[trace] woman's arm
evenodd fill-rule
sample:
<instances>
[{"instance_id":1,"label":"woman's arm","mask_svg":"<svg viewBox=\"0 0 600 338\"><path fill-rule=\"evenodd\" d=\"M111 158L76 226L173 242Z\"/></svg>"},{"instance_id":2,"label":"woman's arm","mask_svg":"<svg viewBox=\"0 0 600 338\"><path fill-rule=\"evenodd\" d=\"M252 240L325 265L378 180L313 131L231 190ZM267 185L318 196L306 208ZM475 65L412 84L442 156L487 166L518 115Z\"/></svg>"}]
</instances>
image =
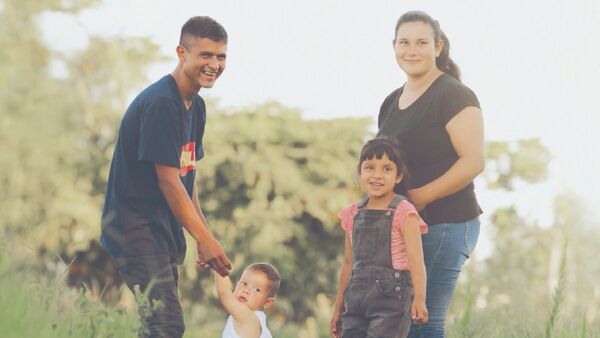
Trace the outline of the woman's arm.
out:
<instances>
[{"instance_id":1,"label":"woman's arm","mask_svg":"<svg viewBox=\"0 0 600 338\"><path fill-rule=\"evenodd\" d=\"M458 156L458 160L441 176L429 183L421 187L409 191L409 196L412 202L419 211L423 209L426 205L434 201L454 193L462 189L470 183L477 175L483 171L485 164L484 160L483 121L481 110L476 107L466 107L449 121L445 127L450 137L454 149Z\"/></svg>"},{"instance_id":2,"label":"woman's arm","mask_svg":"<svg viewBox=\"0 0 600 338\"><path fill-rule=\"evenodd\" d=\"M340 270L338 289L332 317L330 324L330 335L333 337L338 337L341 335L340 316L344 309L344 291L347 285L352 265L352 255L351 242L349 237L346 232L344 255L344 259L343 264Z\"/></svg>"},{"instance_id":3,"label":"woman's arm","mask_svg":"<svg viewBox=\"0 0 600 338\"><path fill-rule=\"evenodd\" d=\"M428 319L428 311L425 304L426 296L426 275L421 238L420 223L416 215L410 214L403 228L403 235L406 247L408 261L410 269L410 273L414 291L414 298L411 307L411 315L413 320L418 323L425 323Z\"/></svg>"}]
</instances>

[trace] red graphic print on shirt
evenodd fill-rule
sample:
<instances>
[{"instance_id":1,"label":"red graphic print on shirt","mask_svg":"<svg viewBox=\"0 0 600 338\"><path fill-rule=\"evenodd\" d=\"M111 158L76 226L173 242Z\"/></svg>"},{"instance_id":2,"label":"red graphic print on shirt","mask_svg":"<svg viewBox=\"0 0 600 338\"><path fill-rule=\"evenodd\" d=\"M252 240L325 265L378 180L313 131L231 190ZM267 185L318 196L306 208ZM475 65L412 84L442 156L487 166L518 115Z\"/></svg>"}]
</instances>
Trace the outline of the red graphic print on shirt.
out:
<instances>
[{"instance_id":1,"label":"red graphic print on shirt","mask_svg":"<svg viewBox=\"0 0 600 338\"><path fill-rule=\"evenodd\" d=\"M182 146L182 150L180 160L180 176L186 176L189 171L195 170L196 165L195 156L195 143L196 142L192 141Z\"/></svg>"}]
</instances>

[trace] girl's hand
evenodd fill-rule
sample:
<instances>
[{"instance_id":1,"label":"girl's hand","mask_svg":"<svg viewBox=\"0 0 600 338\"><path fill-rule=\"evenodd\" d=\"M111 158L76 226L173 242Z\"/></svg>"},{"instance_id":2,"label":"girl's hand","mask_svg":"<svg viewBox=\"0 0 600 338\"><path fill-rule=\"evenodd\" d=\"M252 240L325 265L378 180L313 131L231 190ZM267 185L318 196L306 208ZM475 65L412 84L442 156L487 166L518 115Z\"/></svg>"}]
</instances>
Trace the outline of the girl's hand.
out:
<instances>
[{"instance_id":1,"label":"girl's hand","mask_svg":"<svg viewBox=\"0 0 600 338\"><path fill-rule=\"evenodd\" d=\"M408 197L410 201L415 207L419 212L422 211L429 202L426 196L425 196L420 188L415 188L417 189L412 189L408 191Z\"/></svg>"},{"instance_id":2,"label":"girl's hand","mask_svg":"<svg viewBox=\"0 0 600 338\"><path fill-rule=\"evenodd\" d=\"M342 333L341 326L340 311L336 309L334 312L330 321L330 327L329 325L330 333L331 337L336 338L340 338Z\"/></svg>"},{"instance_id":3,"label":"girl's hand","mask_svg":"<svg viewBox=\"0 0 600 338\"><path fill-rule=\"evenodd\" d=\"M423 324L427 322L428 320L428 311L424 300L417 300L415 299L412 304L411 307L411 316L414 323L419 324Z\"/></svg>"}]
</instances>

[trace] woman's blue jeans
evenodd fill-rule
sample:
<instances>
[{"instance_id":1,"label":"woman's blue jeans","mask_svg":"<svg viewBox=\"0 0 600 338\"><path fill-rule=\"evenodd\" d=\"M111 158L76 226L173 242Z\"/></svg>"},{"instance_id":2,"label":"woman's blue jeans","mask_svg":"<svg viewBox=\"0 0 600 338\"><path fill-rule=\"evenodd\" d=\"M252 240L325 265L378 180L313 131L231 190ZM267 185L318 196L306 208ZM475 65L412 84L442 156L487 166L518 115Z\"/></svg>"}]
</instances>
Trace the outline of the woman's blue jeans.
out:
<instances>
[{"instance_id":1,"label":"woman's blue jeans","mask_svg":"<svg viewBox=\"0 0 600 338\"><path fill-rule=\"evenodd\" d=\"M427 286L426 303L429 313L429 320L426 324L420 325L412 324L408 338L445 338L445 318L463 265L473 251L478 240L480 229L480 219L476 218L463 223L446 223L430 225L428 233L423 235L422 239L427 276Z\"/></svg>"}]
</instances>

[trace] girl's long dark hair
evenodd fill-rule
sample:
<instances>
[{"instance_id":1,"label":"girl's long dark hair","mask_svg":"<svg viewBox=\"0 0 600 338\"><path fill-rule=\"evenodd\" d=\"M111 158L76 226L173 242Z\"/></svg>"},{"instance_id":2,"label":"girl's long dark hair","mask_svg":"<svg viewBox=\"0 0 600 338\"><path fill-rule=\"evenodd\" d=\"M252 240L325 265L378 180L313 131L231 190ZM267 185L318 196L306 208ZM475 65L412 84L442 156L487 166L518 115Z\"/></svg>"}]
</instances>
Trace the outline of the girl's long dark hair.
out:
<instances>
[{"instance_id":1,"label":"girl's long dark hair","mask_svg":"<svg viewBox=\"0 0 600 338\"><path fill-rule=\"evenodd\" d=\"M434 30L434 42L437 43L440 39L443 43L443 48L440 54L436 59L436 66L442 71L460 81L460 70L456 63L449 57L450 47L450 43L447 37L440 27L438 21L433 19L429 14L421 11L410 11L405 13L398 19L394 33L395 37L399 28L403 23L412 22L422 22L427 24Z\"/></svg>"},{"instance_id":2,"label":"girl's long dark hair","mask_svg":"<svg viewBox=\"0 0 600 338\"><path fill-rule=\"evenodd\" d=\"M410 186L410 176L405 161L405 157L400 144L396 139L385 136L380 136L368 141L361 150L358 166L357 168L359 173L360 173L362 163L373 158L381 159L384 154L393 162L394 162L397 168L397 173L403 177L400 183L396 184L394 188L394 192L408 198L408 190Z\"/></svg>"}]
</instances>

